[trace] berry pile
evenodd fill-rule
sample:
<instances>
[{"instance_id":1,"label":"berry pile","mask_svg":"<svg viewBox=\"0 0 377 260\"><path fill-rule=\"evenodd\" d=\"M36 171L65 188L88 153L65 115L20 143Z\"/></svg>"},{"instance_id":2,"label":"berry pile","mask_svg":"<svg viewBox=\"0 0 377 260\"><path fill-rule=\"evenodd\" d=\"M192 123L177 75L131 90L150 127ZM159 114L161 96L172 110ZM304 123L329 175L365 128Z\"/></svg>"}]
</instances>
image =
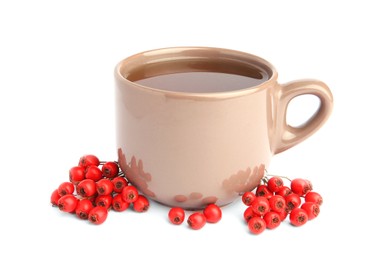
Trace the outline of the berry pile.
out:
<instances>
[{"instance_id":1,"label":"berry pile","mask_svg":"<svg viewBox=\"0 0 377 260\"><path fill-rule=\"evenodd\" d=\"M284 185L283 177L277 176L273 176L269 178L267 174L262 180L261 184L257 186L254 191L247 191L242 196L242 201L247 207L243 215L246 222L251 233L256 234L260 234L266 229L273 229L279 226L281 222L285 220L289 216L290 223L294 226L302 226L309 220L316 218L320 212L320 207L323 201L321 195L313 190L312 184L309 180L298 178L291 180L285 177L290 182L289 186Z\"/></svg>"},{"instance_id":2,"label":"berry pile","mask_svg":"<svg viewBox=\"0 0 377 260\"><path fill-rule=\"evenodd\" d=\"M219 206L213 203L207 205L202 212L198 211L191 213L188 218L187 221L188 226L192 229L197 230L201 229L206 223L216 223L220 221L222 217L222 212ZM185 210L179 207L174 207L169 210L168 217L172 224L179 225L183 223L185 219Z\"/></svg>"},{"instance_id":3,"label":"berry pile","mask_svg":"<svg viewBox=\"0 0 377 260\"><path fill-rule=\"evenodd\" d=\"M139 212L144 212L148 210L149 206L149 201L144 195L140 194L136 188L130 184L121 170L117 162L109 161L102 162L95 155L85 155L81 157L77 166L73 166L69 171L69 181L63 182L52 192L50 200L52 205L58 207L61 211L74 214L80 219L88 220L92 223L97 224L102 224L107 218L109 210L111 209L117 212L121 212L127 210L131 205L134 211Z\"/></svg>"}]
</instances>

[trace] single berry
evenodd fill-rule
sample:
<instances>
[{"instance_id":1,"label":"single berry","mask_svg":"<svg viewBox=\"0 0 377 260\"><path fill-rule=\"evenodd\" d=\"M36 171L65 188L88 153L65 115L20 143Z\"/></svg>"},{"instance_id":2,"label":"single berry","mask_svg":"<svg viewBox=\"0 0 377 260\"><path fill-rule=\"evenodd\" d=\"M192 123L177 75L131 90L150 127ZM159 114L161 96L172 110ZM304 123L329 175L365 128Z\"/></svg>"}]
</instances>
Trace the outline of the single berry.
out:
<instances>
[{"instance_id":1,"label":"single berry","mask_svg":"<svg viewBox=\"0 0 377 260\"><path fill-rule=\"evenodd\" d=\"M287 186L282 186L276 193L275 191L275 195L279 195L284 197L292 193L292 190Z\"/></svg>"},{"instance_id":2,"label":"single berry","mask_svg":"<svg viewBox=\"0 0 377 260\"><path fill-rule=\"evenodd\" d=\"M78 166L82 166L82 167L86 168L91 165L98 166L99 166L100 162L98 158L94 155L85 155L81 157L80 157L79 161Z\"/></svg>"},{"instance_id":3,"label":"single berry","mask_svg":"<svg viewBox=\"0 0 377 260\"><path fill-rule=\"evenodd\" d=\"M96 193L96 182L91 179L85 179L78 183L78 184L76 188L77 192L80 196L85 197L85 198L94 196Z\"/></svg>"},{"instance_id":4,"label":"single berry","mask_svg":"<svg viewBox=\"0 0 377 260\"><path fill-rule=\"evenodd\" d=\"M106 208L98 206L96 206L91 209L88 216L88 220L92 223L97 225L101 224L107 219L108 211Z\"/></svg>"},{"instance_id":5,"label":"single berry","mask_svg":"<svg viewBox=\"0 0 377 260\"><path fill-rule=\"evenodd\" d=\"M299 196L303 196L307 193L312 190L312 186L311 182L305 179L300 178L296 178L291 181L291 188L292 192L293 192L299 195Z\"/></svg>"},{"instance_id":6,"label":"single berry","mask_svg":"<svg viewBox=\"0 0 377 260\"><path fill-rule=\"evenodd\" d=\"M92 202L88 199L84 199L86 198L79 200L76 208L75 213L76 214L78 218L85 220L88 219L89 214L90 210L94 207Z\"/></svg>"},{"instance_id":7,"label":"single berry","mask_svg":"<svg viewBox=\"0 0 377 260\"><path fill-rule=\"evenodd\" d=\"M98 196L97 196L95 200L95 204L96 206L105 207L106 209L110 208L111 204L112 206L112 202L113 198L112 195L100 195Z\"/></svg>"},{"instance_id":8,"label":"single berry","mask_svg":"<svg viewBox=\"0 0 377 260\"><path fill-rule=\"evenodd\" d=\"M206 221L210 223L216 223L220 221L222 217L222 212L219 206L215 204L209 204L204 208L203 213L205 216L206 217Z\"/></svg>"},{"instance_id":9,"label":"single berry","mask_svg":"<svg viewBox=\"0 0 377 260\"><path fill-rule=\"evenodd\" d=\"M263 216L263 218L266 223L266 227L269 229L273 229L279 226L281 222L281 219L279 213L272 211L268 212Z\"/></svg>"},{"instance_id":10,"label":"single berry","mask_svg":"<svg viewBox=\"0 0 377 260\"><path fill-rule=\"evenodd\" d=\"M111 179L117 176L119 172L119 167L117 163L109 161L103 164L101 170L104 177Z\"/></svg>"},{"instance_id":11,"label":"single berry","mask_svg":"<svg viewBox=\"0 0 377 260\"><path fill-rule=\"evenodd\" d=\"M140 194L136 197L138 198L133 202L133 209L137 212L146 212L149 208L150 204L149 201L144 195Z\"/></svg>"},{"instance_id":12,"label":"single berry","mask_svg":"<svg viewBox=\"0 0 377 260\"><path fill-rule=\"evenodd\" d=\"M114 185L112 181L108 179L102 179L97 182L96 183L96 190L99 195L109 195L113 192L114 186Z\"/></svg>"},{"instance_id":13,"label":"single berry","mask_svg":"<svg viewBox=\"0 0 377 260\"><path fill-rule=\"evenodd\" d=\"M253 208L254 207L250 206L246 208L244 212L243 216L246 222L248 222L252 217L257 216L254 212Z\"/></svg>"},{"instance_id":14,"label":"single berry","mask_svg":"<svg viewBox=\"0 0 377 260\"><path fill-rule=\"evenodd\" d=\"M128 186L128 182L127 181L124 177L119 176L117 177L116 177L111 180L114 185L114 192L119 193L123 192L122 191L125 186Z\"/></svg>"},{"instance_id":15,"label":"single berry","mask_svg":"<svg viewBox=\"0 0 377 260\"><path fill-rule=\"evenodd\" d=\"M75 211L78 201L78 200L74 195L70 194L67 194L63 196L58 200L58 206L61 211L68 212L70 213Z\"/></svg>"},{"instance_id":16,"label":"single berry","mask_svg":"<svg viewBox=\"0 0 377 260\"><path fill-rule=\"evenodd\" d=\"M255 193L257 197L264 197L268 199L274 194L269 190L267 185L261 184L260 186L259 184L255 192Z\"/></svg>"},{"instance_id":17,"label":"single berry","mask_svg":"<svg viewBox=\"0 0 377 260\"><path fill-rule=\"evenodd\" d=\"M71 182L76 185L77 184L81 181L85 179L85 168L81 166L73 166L69 171L69 178L70 182Z\"/></svg>"},{"instance_id":18,"label":"single berry","mask_svg":"<svg viewBox=\"0 0 377 260\"><path fill-rule=\"evenodd\" d=\"M299 195L295 193L288 194L290 195L285 196L286 204L289 209L289 210L293 210L294 208L298 208L301 204L301 199Z\"/></svg>"},{"instance_id":19,"label":"single berry","mask_svg":"<svg viewBox=\"0 0 377 260\"><path fill-rule=\"evenodd\" d=\"M294 208L291 212L289 216L290 218L290 223L295 226L301 226L305 224L308 220L308 215L304 209L300 208Z\"/></svg>"},{"instance_id":20,"label":"single berry","mask_svg":"<svg viewBox=\"0 0 377 260\"><path fill-rule=\"evenodd\" d=\"M55 189L52 193L50 199L51 204L55 206L59 205L58 204L58 201L61 197L58 192L58 189Z\"/></svg>"},{"instance_id":21,"label":"single berry","mask_svg":"<svg viewBox=\"0 0 377 260\"><path fill-rule=\"evenodd\" d=\"M320 206L317 204L313 202L306 202L301 205L301 208L305 210L308 215L308 219L311 220L317 217L320 212Z\"/></svg>"},{"instance_id":22,"label":"single berry","mask_svg":"<svg viewBox=\"0 0 377 260\"><path fill-rule=\"evenodd\" d=\"M256 197L255 193L251 192L252 191L249 191L245 192L242 196L242 201L246 206L250 206L252 202Z\"/></svg>"},{"instance_id":23,"label":"single berry","mask_svg":"<svg viewBox=\"0 0 377 260\"><path fill-rule=\"evenodd\" d=\"M102 172L97 166L91 165L87 167L85 171L85 178L87 179L91 179L96 182L96 181L100 181L98 180L102 179Z\"/></svg>"},{"instance_id":24,"label":"single berry","mask_svg":"<svg viewBox=\"0 0 377 260\"><path fill-rule=\"evenodd\" d=\"M131 186L125 186L121 192L122 198L125 202L132 203L137 200L137 199L139 195L138 191L135 186Z\"/></svg>"},{"instance_id":25,"label":"single berry","mask_svg":"<svg viewBox=\"0 0 377 260\"><path fill-rule=\"evenodd\" d=\"M67 194L73 194L75 189L75 188L72 182L64 182L60 184L58 188L58 192L60 196L63 196Z\"/></svg>"},{"instance_id":26,"label":"single berry","mask_svg":"<svg viewBox=\"0 0 377 260\"><path fill-rule=\"evenodd\" d=\"M259 234L263 232L266 228L266 224L265 220L260 217L256 216L254 217L252 217L248 222L248 229L249 229L251 233L255 234Z\"/></svg>"},{"instance_id":27,"label":"single berry","mask_svg":"<svg viewBox=\"0 0 377 260\"><path fill-rule=\"evenodd\" d=\"M269 210L270 212L270 207L268 199L265 197L256 197L256 199L252 202L251 206L253 210L254 213L258 216L262 216L268 212Z\"/></svg>"},{"instance_id":28,"label":"single berry","mask_svg":"<svg viewBox=\"0 0 377 260\"><path fill-rule=\"evenodd\" d=\"M200 212L194 212L196 213L192 213L188 218L187 222L190 228L195 230L199 230L200 229L204 226L206 222L206 218L204 214Z\"/></svg>"},{"instance_id":29,"label":"single berry","mask_svg":"<svg viewBox=\"0 0 377 260\"><path fill-rule=\"evenodd\" d=\"M322 205L323 201L323 200L322 196L318 193L313 191L309 191L305 196L305 202L312 202L316 203L320 206Z\"/></svg>"},{"instance_id":30,"label":"single berry","mask_svg":"<svg viewBox=\"0 0 377 260\"><path fill-rule=\"evenodd\" d=\"M125 202L122 198L121 194L116 194L113 198L112 202L112 206L113 210L118 211L116 212L121 212L127 210L129 207L130 203Z\"/></svg>"},{"instance_id":31,"label":"single berry","mask_svg":"<svg viewBox=\"0 0 377 260\"><path fill-rule=\"evenodd\" d=\"M276 212L281 212L285 210L286 206L286 201L284 197L279 195L274 195L269 199L270 209Z\"/></svg>"},{"instance_id":32,"label":"single berry","mask_svg":"<svg viewBox=\"0 0 377 260\"><path fill-rule=\"evenodd\" d=\"M268 189L272 192L277 192L284 184L283 179L281 177L277 176L273 176L268 180L267 185Z\"/></svg>"},{"instance_id":33,"label":"single berry","mask_svg":"<svg viewBox=\"0 0 377 260\"><path fill-rule=\"evenodd\" d=\"M171 223L176 225L180 225L184 221L185 217L185 212L182 208L178 207L174 207L169 210L168 217Z\"/></svg>"}]
</instances>

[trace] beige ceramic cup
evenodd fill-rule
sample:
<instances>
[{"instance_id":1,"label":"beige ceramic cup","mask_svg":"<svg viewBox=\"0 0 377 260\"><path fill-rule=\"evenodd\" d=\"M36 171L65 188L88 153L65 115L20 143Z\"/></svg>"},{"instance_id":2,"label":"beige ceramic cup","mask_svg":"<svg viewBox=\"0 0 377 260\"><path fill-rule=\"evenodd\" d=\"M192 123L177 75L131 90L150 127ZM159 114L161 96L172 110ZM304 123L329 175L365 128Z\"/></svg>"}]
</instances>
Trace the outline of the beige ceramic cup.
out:
<instances>
[{"instance_id":1,"label":"beige ceramic cup","mask_svg":"<svg viewBox=\"0 0 377 260\"><path fill-rule=\"evenodd\" d=\"M116 121L118 160L129 181L151 199L171 207L178 206L188 209L199 209L210 203L215 203L221 206L231 203L243 192L254 189L260 182L273 155L286 150L304 140L315 132L325 123L332 111L333 101L331 91L323 82L315 80L299 80L284 84L277 83L277 71L269 62L251 54L227 49L204 47L175 47L148 51L134 55L121 61L115 68L116 93ZM140 85L134 80L166 74L195 71L209 71L244 75L258 71L266 75L266 80L256 86L246 86L242 89L199 93L158 89ZM318 97L320 101L319 110L300 127L293 127L287 124L286 118L287 106L292 99L302 94L310 94Z\"/></svg>"}]
</instances>

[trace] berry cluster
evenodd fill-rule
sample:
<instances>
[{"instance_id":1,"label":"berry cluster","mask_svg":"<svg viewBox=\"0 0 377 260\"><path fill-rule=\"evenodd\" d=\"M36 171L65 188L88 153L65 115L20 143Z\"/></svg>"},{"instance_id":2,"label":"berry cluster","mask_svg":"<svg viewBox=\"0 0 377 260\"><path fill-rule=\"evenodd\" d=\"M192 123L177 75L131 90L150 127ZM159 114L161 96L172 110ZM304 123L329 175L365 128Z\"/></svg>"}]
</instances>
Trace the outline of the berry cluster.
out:
<instances>
[{"instance_id":1,"label":"berry cluster","mask_svg":"<svg viewBox=\"0 0 377 260\"><path fill-rule=\"evenodd\" d=\"M118 163L111 161L101 161L94 155L85 155L81 157L77 166L73 166L69 171L69 181L63 182L52 193L50 200L52 205L58 207L61 211L75 214L80 219L88 220L92 223L97 224L101 224L107 219L108 211L111 209L118 212L126 211L132 205L133 210L137 212L144 212L148 210L149 206L149 201L145 196L139 193L135 186L132 186L121 171Z\"/></svg>"},{"instance_id":2,"label":"berry cluster","mask_svg":"<svg viewBox=\"0 0 377 260\"><path fill-rule=\"evenodd\" d=\"M294 226L302 226L309 220L316 218L320 212L320 206L323 200L320 194L314 191L311 183L309 180L298 178L292 180L285 178L290 181L290 186L285 186L282 177L278 176L273 176L269 179L267 174L262 180L261 184L257 186L255 190L245 192L242 196L242 201L247 207L243 214L251 233L256 234L260 234L266 229L273 229L279 226L281 222L285 220L289 214L289 222Z\"/></svg>"},{"instance_id":3,"label":"berry cluster","mask_svg":"<svg viewBox=\"0 0 377 260\"><path fill-rule=\"evenodd\" d=\"M187 219L187 223L189 227L195 230L199 230L207 223L216 223L220 221L222 217L222 211L218 205L212 203L207 205L202 212L198 211L191 213ZM172 224L179 225L183 223L185 219L185 210L179 207L174 207L169 210L168 217Z\"/></svg>"}]
</instances>

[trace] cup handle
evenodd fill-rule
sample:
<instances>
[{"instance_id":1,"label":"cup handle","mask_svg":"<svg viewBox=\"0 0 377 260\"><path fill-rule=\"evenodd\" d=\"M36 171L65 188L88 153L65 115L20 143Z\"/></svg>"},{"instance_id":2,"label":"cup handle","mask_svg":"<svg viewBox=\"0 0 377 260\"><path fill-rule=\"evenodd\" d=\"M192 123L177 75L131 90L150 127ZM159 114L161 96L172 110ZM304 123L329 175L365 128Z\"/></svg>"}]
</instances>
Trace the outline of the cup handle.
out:
<instances>
[{"instance_id":1,"label":"cup handle","mask_svg":"<svg viewBox=\"0 0 377 260\"><path fill-rule=\"evenodd\" d=\"M277 93L276 119L275 132L275 140L273 149L273 153L277 154L290 148L303 141L314 133L326 122L332 111L333 103L333 97L331 91L325 83L315 80L298 80L282 84L278 84ZM289 102L296 97L305 94L313 95L318 97L320 101L319 107L312 117L307 120L304 124L298 127L293 127L288 124L286 118Z\"/></svg>"}]
</instances>

